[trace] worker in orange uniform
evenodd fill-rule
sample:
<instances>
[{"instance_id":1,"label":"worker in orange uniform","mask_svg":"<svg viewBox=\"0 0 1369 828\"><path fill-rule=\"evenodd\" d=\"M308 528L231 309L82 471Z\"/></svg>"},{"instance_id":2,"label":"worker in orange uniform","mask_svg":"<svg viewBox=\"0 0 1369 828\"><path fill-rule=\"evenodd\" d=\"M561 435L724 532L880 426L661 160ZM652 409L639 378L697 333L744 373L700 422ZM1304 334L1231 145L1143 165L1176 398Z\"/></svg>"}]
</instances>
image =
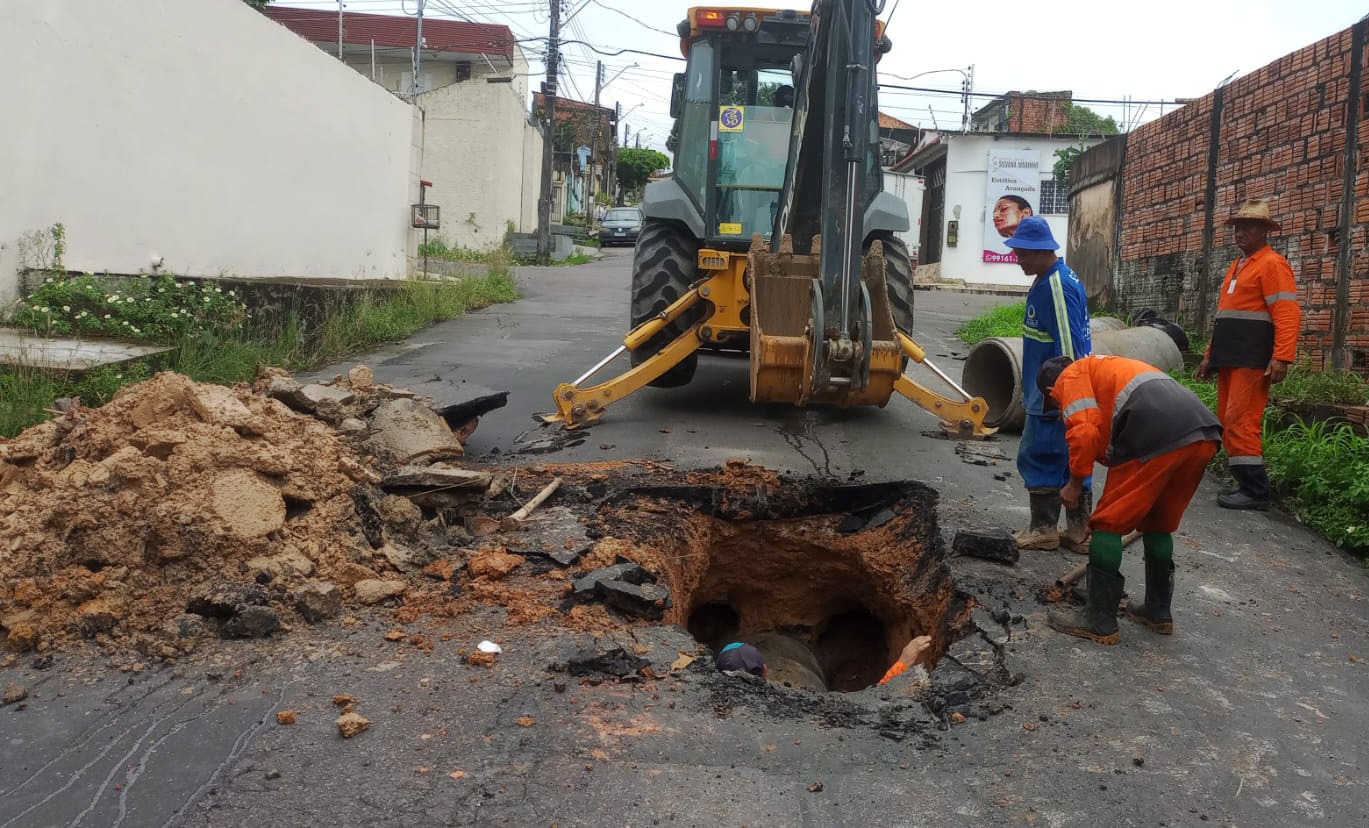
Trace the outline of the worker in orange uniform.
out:
<instances>
[{"instance_id":1,"label":"worker in orange uniform","mask_svg":"<svg viewBox=\"0 0 1369 828\"><path fill-rule=\"evenodd\" d=\"M1218 496L1218 505L1231 509L1268 509L1272 497L1262 453L1262 422L1271 384L1283 380L1296 354L1300 314L1293 272L1287 260L1267 245L1268 232L1280 229L1280 224L1272 219L1267 201L1248 199L1228 221L1242 254L1228 269L1221 291L1208 348L1194 375L1203 381L1216 372L1218 384L1217 414L1224 429L1224 443L1231 473L1238 485Z\"/></svg>"},{"instance_id":2,"label":"worker in orange uniform","mask_svg":"<svg viewBox=\"0 0 1369 828\"><path fill-rule=\"evenodd\" d=\"M1049 407L1058 407L1064 420L1069 453L1070 481L1060 492L1061 501L1069 507L1080 498L1083 482L1097 462L1110 467L1103 492L1090 517L1091 539L1084 611L1066 610L1049 612L1048 623L1056 630L1104 644L1118 643L1117 612L1125 581L1120 571L1125 533L1141 530L1145 560L1146 595L1144 603L1130 602L1127 613L1160 634L1173 633L1171 606L1174 584L1173 535L1221 440L1222 428L1215 416L1190 390L1146 362L1122 357L1093 355L1075 361L1063 356L1045 361L1035 380Z\"/></svg>"}]
</instances>

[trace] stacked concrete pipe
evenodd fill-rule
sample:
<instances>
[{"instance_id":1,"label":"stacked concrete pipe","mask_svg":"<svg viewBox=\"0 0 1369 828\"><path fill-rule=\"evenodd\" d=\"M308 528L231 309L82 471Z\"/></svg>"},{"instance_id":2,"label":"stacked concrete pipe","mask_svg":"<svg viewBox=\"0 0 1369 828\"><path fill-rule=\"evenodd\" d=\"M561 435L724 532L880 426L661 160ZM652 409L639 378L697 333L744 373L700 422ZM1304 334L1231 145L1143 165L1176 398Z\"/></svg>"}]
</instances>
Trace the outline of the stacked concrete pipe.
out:
<instances>
[{"instance_id":1,"label":"stacked concrete pipe","mask_svg":"<svg viewBox=\"0 0 1369 828\"><path fill-rule=\"evenodd\" d=\"M1022 400L1022 341L1020 337L1009 338L995 337L983 340L974 346L967 356L962 375L962 385L971 395L982 397L990 405L985 425L1010 433L1020 433L1025 422L1025 411ZM1117 355L1144 361L1166 372L1178 371L1183 365L1182 354L1173 339L1163 330L1152 327L1127 327L1123 320L1112 317L1094 317L1090 323L1093 353Z\"/></svg>"}]
</instances>

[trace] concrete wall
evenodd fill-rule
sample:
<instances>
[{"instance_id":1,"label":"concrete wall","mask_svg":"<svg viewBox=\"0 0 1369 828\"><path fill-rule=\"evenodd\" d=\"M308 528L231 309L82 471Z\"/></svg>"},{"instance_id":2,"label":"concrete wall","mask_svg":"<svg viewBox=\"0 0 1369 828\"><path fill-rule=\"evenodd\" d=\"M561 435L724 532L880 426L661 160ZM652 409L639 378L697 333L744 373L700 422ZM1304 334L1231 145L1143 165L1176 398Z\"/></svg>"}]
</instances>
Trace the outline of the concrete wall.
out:
<instances>
[{"instance_id":1,"label":"concrete wall","mask_svg":"<svg viewBox=\"0 0 1369 828\"><path fill-rule=\"evenodd\" d=\"M1120 211L1121 171L1126 149L1126 135L1118 135L1076 159L1071 169L1070 180L1071 195L1066 259L1081 276L1089 299L1096 306L1107 306L1113 302L1112 290L1117 270L1117 250L1120 228Z\"/></svg>"},{"instance_id":2,"label":"concrete wall","mask_svg":"<svg viewBox=\"0 0 1369 828\"><path fill-rule=\"evenodd\" d=\"M61 222L67 233L66 267L89 271L138 272L159 256L171 272L199 275L396 278L406 276L417 120L411 107L237 0L49 0L7 4L0 32L0 65L11 81L0 86L0 111L8 116L0 137L5 172L0 214L0 301L15 299L20 235Z\"/></svg>"},{"instance_id":3,"label":"concrete wall","mask_svg":"<svg viewBox=\"0 0 1369 828\"><path fill-rule=\"evenodd\" d=\"M1368 24L1362 22L1271 63L1129 134L1121 177L1123 230L1118 246L1112 308L1127 311L1150 307L1195 330L1208 329L1226 267L1239 253L1224 221L1245 198L1267 197L1283 230L1271 235L1270 244L1288 258L1297 278L1303 315L1299 354L1314 365L1369 369L1369 172L1363 161L1369 145L1363 82Z\"/></svg>"},{"instance_id":4,"label":"concrete wall","mask_svg":"<svg viewBox=\"0 0 1369 828\"><path fill-rule=\"evenodd\" d=\"M957 247L943 246L940 274L945 279L960 279L972 283L1027 286L1031 281L1016 264L983 263L983 238L986 204L988 153L990 149L1038 150L1041 158L1042 180L1049 179L1055 160L1055 149L1077 145L1078 138L1047 138L969 133L949 136L944 223L957 219L955 211L959 208L959 231ZM1055 237L1063 245L1068 235L1068 217L1063 215L1044 215ZM942 225L942 239L946 238L946 226Z\"/></svg>"},{"instance_id":5,"label":"concrete wall","mask_svg":"<svg viewBox=\"0 0 1369 828\"><path fill-rule=\"evenodd\" d=\"M540 189L541 133L528 123L528 66L520 54L509 71L492 74L512 78L510 83L489 83L490 71L474 72L471 79L447 85L420 96L417 103L424 110L425 129L423 177L433 183L427 200L442 207L442 236L454 246L482 249L501 243L511 220L517 232L533 232L536 227L536 203Z\"/></svg>"}]
</instances>

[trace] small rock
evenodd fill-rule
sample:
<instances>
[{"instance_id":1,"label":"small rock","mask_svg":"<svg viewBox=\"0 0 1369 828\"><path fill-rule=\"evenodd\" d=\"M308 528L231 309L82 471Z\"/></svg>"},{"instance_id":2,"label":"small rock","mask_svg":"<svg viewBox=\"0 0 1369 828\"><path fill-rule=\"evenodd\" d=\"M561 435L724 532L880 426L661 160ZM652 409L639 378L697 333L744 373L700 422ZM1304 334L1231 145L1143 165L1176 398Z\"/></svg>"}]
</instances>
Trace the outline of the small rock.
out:
<instances>
[{"instance_id":1,"label":"small rock","mask_svg":"<svg viewBox=\"0 0 1369 828\"><path fill-rule=\"evenodd\" d=\"M219 632L223 638L263 638L281 629L281 624L275 611L266 606L242 606L239 612L224 622Z\"/></svg>"},{"instance_id":2,"label":"small rock","mask_svg":"<svg viewBox=\"0 0 1369 828\"><path fill-rule=\"evenodd\" d=\"M341 432L352 434L359 434L367 432L369 428L364 420L349 417L342 420L338 427Z\"/></svg>"},{"instance_id":3,"label":"small rock","mask_svg":"<svg viewBox=\"0 0 1369 828\"><path fill-rule=\"evenodd\" d=\"M374 383L374 370L365 365L358 365L349 370L347 377L348 384L353 388L358 390L370 388Z\"/></svg>"},{"instance_id":4,"label":"small rock","mask_svg":"<svg viewBox=\"0 0 1369 828\"><path fill-rule=\"evenodd\" d=\"M962 529L957 531L952 544L953 554L983 559L1001 563L1014 564L1019 560L1020 554L1015 540L1011 534L1002 530L988 531L969 529Z\"/></svg>"},{"instance_id":5,"label":"small rock","mask_svg":"<svg viewBox=\"0 0 1369 828\"><path fill-rule=\"evenodd\" d=\"M402 571L407 572L418 571L434 560L437 553L433 550L425 546L411 546L390 540L381 546L379 552L391 564Z\"/></svg>"},{"instance_id":6,"label":"small rock","mask_svg":"<svg viewBox=\"0 0 1369 828\"><path fill-rule=\"evenodd\" d=\"M296 723L297 717L297 711L291 710L282 710L276 712L276 719L279 725L292 725Z\"/></svg>"},{"instance_id":7,"label":"small rock","mask_svg":"<svg viewBox=\"0 0 1369 828\"><path fill-rule=\"evenodd\" d=\"M6 684L3 695L3 704L7 705L16 703L28 698L28 691L26 687L15 683Z\"/></svg>"},{"instance_id":8,"label":"small rock","mask_svg":"<svg viewBox=\"0 0 1369 828\"><path fill-rule=\"evenodd\" d=\"M355 400L355 394L346 388L317 384L308 384L300 388L300 395L305 401L307 406L306 410L311 411L315 410L322 406L331 405L338 406L347 404Z\"/></svg>"},{"instance_id":9,"label":"small rock","mask_svg":"<svg viewBox=\"0 0 1369 828\"><path fill-rule=\"evenodd\" d=\"M950 717L951 722L958 724L964 723L966 721L966 717L960 712L956 711L951 714Z\"/></svg>"},{"instance_id":10,"label":"small rock","mask_svg":"<svg viewBox=\"0 0 1369 828\"><path fill-rule=\"evenodd\" d=\"M357 582L354 586L355 595L358 602L368 605L376 604L405 592L407 586L404 581L371 579Z\"/></svg>"},{"instance_id":11,"label":"small rock","mask_svg":"<svg viewBox=\"0 0 1369 828\"><path fill-rule=\"evenodd\" d=\"M275 780L280 778L282 774L279 770L274 769L270 769L265 771L264 775L267 780Z\"/></svg>"},{"instance_id":12,"label":"small rock","mask_svg":"<svg viewBox=\"0 0 1369 828\"><path fill-rule=\"evenodd\" d=\"M820 781L816 781L807 786L807 791L813 793L822 792L824 789L824 784Z\"/></svg>"},{"instance_id":13,"label":"small rock","mask_svg":"<svg viewBox=\"0 0 1369 828\"><path fill-rule=\"evenodd\" d=\"M342 594L339 585L329 582L316 580L307 582L294 592L295 609L307 623L314 623L337 616L342 610Z\"/></svg>"},{"instance_id":14,"label":"small rock","mask_svg":"<svg viewBox=\"0 0 1369 828\"><path fill-rule=\"evenodd\" d=\"M184 613L175 616L165 622L161 628L164 637L181 650L185 650L208 631L204 618L197 614Z\"/></svg>"},{"instance_id":15,"label":"small rock","mask_svg":"<svg viewBox=\"0 0 1369 828\"><path fill-rule=\"evenodd\" d=\"M301 393L302 385L292 377L279 375L271 376L265 391L269 396L284 403L292 409L303 410L309 401Z\"/></svg>"},{"instance_id":16,"label":"small rock","mask_svg":"<svg viewBox=\"0 0 1369 828\"><path fill-rule=\"evenodd\" d=\"M532 727L535 723L535 719L530 715L525 714L520 716L516 720L516 724L521 727L526 728Z\"/></svg>"},{"instance_id":17,"label":"small rock","mask_svg":"<svg viewBox=\"0 0 1369 828\"><path fill-rule=\"evenodd\" d=\"M37 648L38 636L36 629L28 622L17 622L12 625L8 623L4 625L8 630L6 640L9 647L19 652L25 652Z\"/></svg>"},{"instance_id":18,"label":"small rock","mask_svg":"<svg viewBox=\"0 0 1369 828\"><path fill-rule=\"evenodd\" d=\"M355 697L348 694L337 694L332 697L331 702L334 706L343 707L357 703L358 699Z\"/></svg>"},{"instance_id":19,"label":"small rock","mask_svg":"<svg viewBox=\"0 0 1369 828\"><path fill-rule=\"evenodd\" d=\"M354 712L343 713L335 722L343 738L350 738L368 729L371 724L369 720Z\"/></svg>"}]
</instances>

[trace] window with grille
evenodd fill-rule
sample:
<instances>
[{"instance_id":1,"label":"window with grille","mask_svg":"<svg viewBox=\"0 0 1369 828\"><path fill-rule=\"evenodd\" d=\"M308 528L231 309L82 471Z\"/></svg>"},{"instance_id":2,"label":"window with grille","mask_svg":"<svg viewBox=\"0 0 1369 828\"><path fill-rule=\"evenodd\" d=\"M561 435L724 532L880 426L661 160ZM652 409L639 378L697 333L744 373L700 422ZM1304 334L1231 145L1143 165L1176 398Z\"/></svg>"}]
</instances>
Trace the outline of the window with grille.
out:
<instances>
[{"instance_id":1,"label":"window with grille","mask_svg":"<svg viewBox=\"0 0 1369 828\"><path fill-rule=\"evenodd\" d=\"M1068 196L1067 188L1057 188L1055 179L1041 180L1040 187L1040 212L1044 214L1067 215L1069 211Z\"/></svg>"}]
</instances>

